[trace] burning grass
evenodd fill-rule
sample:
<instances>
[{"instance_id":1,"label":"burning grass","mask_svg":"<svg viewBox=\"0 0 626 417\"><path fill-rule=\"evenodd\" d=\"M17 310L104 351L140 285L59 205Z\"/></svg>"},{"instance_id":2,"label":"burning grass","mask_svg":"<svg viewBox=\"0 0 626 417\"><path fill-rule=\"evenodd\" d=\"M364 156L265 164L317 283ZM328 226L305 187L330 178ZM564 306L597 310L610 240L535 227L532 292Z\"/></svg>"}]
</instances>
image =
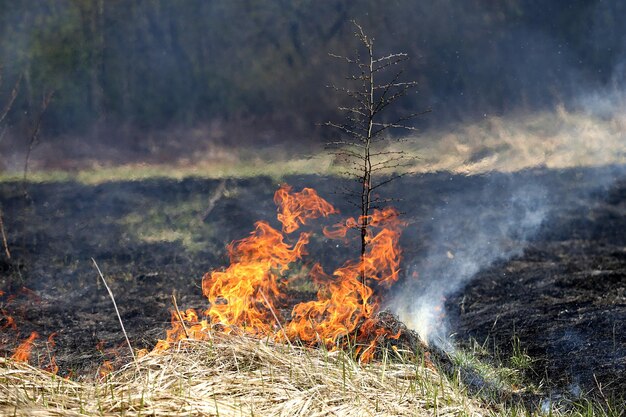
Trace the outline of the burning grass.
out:
<instances>
[{"instance_id":1,"label":"burning grass","mask_svg":"<svg viewBox=\"0 0 626 417\"><path fill-rule=\"evenodd\" d=\"M416 360L407 363L402 352L390 350L381 362L364 366L357 363L347 352L291 346L241 335L212 333L209 341L186 341L161 354L150 354L139 359L139 372L132 363L102 378L95 378L80 382L67 380L25 364L6 359L0 361L0 414L31 416L64 415L137 415L170 416L174 415L267 416L302 416L325 415L350 416L385 415L454 415L477 416L489 414L489 408L466 396L462 387L453 384L442 374Z\"/></svg>"},{"instance_id":2,"label":"burning grass","mask_svg":"<svg viewBox=\"0 0 626 417\"><path fill-rule=\"evenodd\" d=\"M313 349L298 345L287 345L242 334L211 332L207 341L185 340L163 353L152 353L138 359L138 367L131 363L104 376L96 375L77 381L63 378L41 369L10 359L0 359L0 415L22 416L125 415L176 416L391 416L543 416L583 417L588 416L616 417L623 416L623 403L597 402L582 398L573 401L556 397L529 408L520 404L506 405L506 396L488 398L472 396L458 377L459 372L445 373L423 355L395 349L384 350L381 360L365 365L355 360L353 353L337 350Z\"/></svg>"},{"instance_id":3,"label":"burning grass","mask_svg":"<svg viewBox=\"0 0 626 417\"><path fill-rule=\"evenodd\" d=\"M275 340L302 342L311 346L322 345L329 349L355 347L361 361L366 362L372 359L379 344L386 339L398 339L402 332L393 333L381 325L375 316L379 311L380 299L375 293L375 285L389 286L398 279L401 253L398 243L403 222L398 219L398 212L392 208L372 210L372 214L358 219L350 218L323 232L327 238L346 240L347 233L361 224L369 224L365 232L367 247L358 260L348 260L329 277L319 263L313 263L308 275L318 288L316 299L296 304L287 317L282 317L281 311L286 306L289 271L307 255L306 248L312 232L300 232L297 238L290 235L314 219L338 213L335 208L309 187L297 192L287 185L283 185L275 193L274 200L278 208L277 219L282 225L282 230L277 230L266 221L258 221L249 237L231 243L228 247L230 265L222 271L217 270L205 274L202 281L202 289L210 307L202 313L190 308L182 313L178 311L172 313L172 328L168 330L166 339L159 341L154 350L164 351L177 341L189 339L207 340L207 330L217 326L227 333L236 328L256 337L269 337Z\"/></svg>"}]
</instances>

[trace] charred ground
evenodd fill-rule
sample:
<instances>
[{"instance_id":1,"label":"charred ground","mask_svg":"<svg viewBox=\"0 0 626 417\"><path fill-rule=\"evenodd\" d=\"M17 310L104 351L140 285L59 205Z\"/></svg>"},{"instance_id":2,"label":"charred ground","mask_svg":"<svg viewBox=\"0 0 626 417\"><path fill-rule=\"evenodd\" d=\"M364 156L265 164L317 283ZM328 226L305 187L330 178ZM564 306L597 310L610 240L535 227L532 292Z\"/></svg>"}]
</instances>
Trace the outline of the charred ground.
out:
<instances>
[{"instance_id":1,"label":"charred ground","mask_svg":"<svg viewBox=\"0 0 626 417\"><path fill-rule=\"evenodd\" d=\"M169 325L170 294L176 290L180 307L206 307L199 281L206 271L226 265L225 244L248 235L257 219L276 222L272 196L279 182L260 176L252 179L207 180L190 178L180 181L160 179L87 185L69 182L36 184L0 183L0 196L13 259L0 259L1 288L6 292L0 305L17 320L18 330L4 329L0 334L3 353L11 352L17 342L36 330L41 336L36 347L41 358L45 358L45 336L58 331L56 353L61 372L94 372L103 359L124 356L123 337L105 289L100 284L90 258L96 259L114 292L124 322L134 347L151 347ZM397 203L408 223L402 243L406 271L413 270L435 247L450 253L468 244L460 235L470 240L479 218L495 225L504 224L512 196L521 185L539 184L542 188L541 208L534 201L528 209L546 212L538 231L530 236L505 236L509 246L517 248L483 266L473 279L459 283L444 276L426 276L418 270L418 282L446 287L449 330L460 344L474 338L504 353L510 353L515 337L533 358L536 379L549 378L563 387L578 385L592 390L597 380L606 389L618 393L626 392L626 327L626 182L618 176L623 169L611 167L602 169L540 170L478 176L456 176L444 173L407 177L392 183L385 193L403 198ZM354 214L351 205L338 191L337 178L303 176L284 179L296 188L311 186L346 214ZM310 256L330 268L358 254L318 235L311 241ZM454 226L466 233L441 236L439 224L448 218L458 218ZM303 282L292 295L294 303L308 297L314 289ZM407 288L407 276L398 288ZM95 346L103 340L100 351Z\"/></svg>"}]
</instances>

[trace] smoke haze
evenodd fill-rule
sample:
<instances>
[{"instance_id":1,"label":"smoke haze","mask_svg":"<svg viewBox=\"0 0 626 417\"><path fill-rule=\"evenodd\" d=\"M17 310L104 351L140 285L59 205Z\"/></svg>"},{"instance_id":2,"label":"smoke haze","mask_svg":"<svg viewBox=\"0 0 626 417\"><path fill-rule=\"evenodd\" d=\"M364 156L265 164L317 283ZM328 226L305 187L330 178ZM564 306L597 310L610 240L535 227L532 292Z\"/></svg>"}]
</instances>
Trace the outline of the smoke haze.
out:
<instances>
[{"instance_id":1,"label":"smoke haze","mask_svg":"<svg viewBox=\"0 0 626 417\"><path fill-rule=\"evenodd\" d=\"M584 203L588 193L596 190L603 192L626 175L626 104L623 91L612 88L585 93L575 100L575 108L568 110L560 104L554 110L503 118L491 117L480 123L460 126L454 131L440 134L437 140L429 141L427 136L416 139L426 154L419 168L423 172L444 171L475 176L480 180L466 191L455 191L444 197L444 203L430 214L429 243L425 256L407 260L407 281L387 306L424 339L451 349L449 336L452 329L448 324L444 305L447 297L461 290L478 272L494 263L522 255L527 244L539 231L552 213L568 209L572 201ZM543 177L525 174L523 170L549 169L568 170L586 168L610 167L593 171L577 189L567 190L567 198L563 198L565 191Z\"/></svg>"}]
</instances>

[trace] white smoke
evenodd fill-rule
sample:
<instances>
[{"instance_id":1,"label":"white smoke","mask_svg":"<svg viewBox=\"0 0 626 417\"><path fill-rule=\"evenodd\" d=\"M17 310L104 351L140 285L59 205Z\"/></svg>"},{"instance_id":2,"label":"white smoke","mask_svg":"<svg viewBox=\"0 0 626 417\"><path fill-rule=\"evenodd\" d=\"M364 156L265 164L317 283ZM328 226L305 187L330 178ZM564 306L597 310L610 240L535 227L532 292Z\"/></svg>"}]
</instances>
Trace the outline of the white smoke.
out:
<instances>
[{"instance_id":1,"label":"white smoke","mask_svg":"<svg viewBox=\"0 0 626 417\"><path fill-rule=\"evenodd\" d=\"M546 189L540 185L523 183L517 183L513 176L500 176L498 180L486 181L476 190L477 198L467 202L468 193L464 192L450 197L444 206L437 209L433 214L431 220L433 230L426 256L413 261L408 270L416 279L409 278L397 296L390 300L389 307L411 328L417 331L423 340L438 343L447 340L448 330L445 319L444 302L449 295L461 288L482 269L501 259L506 259L522 253L528 238L536 233L548 213L549 203ZM504 193L507 198L499 198Z\"/></svg>"},{"instance_id":2,"label":"white smoke","mask_svg":"<svg viewBox=\"0 0 626 417\"><path fill-rule=\"evenodd\" d=\"M460 126L446 132L433 132L413 139L414 151L422 158L415 168L419 172L444 171L482 179L473 183L477 188L451 195L445 203L434 211L430 220L433 235L428 241L426 255L407 262L407 275L418 279L409 278L388 305L408 326L416 330L425 341L436 342L447 341L449 330L444 309L445 298L458 291L480 271L499 260L506 260L523 253L529 239L533 237L552 210L562 208L563 202L553 200L554 190L538 176L515 174L521 171L539 168L554 170L587 167L614 167L610 170L600 170L585 187L606 187L626 173L626 93L622 88L625 71L615 71L621 78L606 88L582 95L568 106L562 105L551 111L494 117L486 116L483 122ZM462 182L467 178L450 176Z\"/></svg>"}]
</instances>

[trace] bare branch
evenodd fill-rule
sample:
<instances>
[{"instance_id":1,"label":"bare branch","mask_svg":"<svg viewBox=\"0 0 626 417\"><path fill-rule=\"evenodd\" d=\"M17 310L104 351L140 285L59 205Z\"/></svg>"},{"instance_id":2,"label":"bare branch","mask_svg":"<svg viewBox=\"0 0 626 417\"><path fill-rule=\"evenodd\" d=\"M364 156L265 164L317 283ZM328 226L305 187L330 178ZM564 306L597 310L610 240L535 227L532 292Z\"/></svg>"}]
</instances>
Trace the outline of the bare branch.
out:
<instances>
[{"instance_id":1,"label":"bare branch","mask_svg":"<svg viewBox=\"0 0 626 417\"><path fill-rule=\"evenodd\" d=\"M387 84L387 85L380 97L379 101L376 106L375 113L383 109L388 105L392 103L397 97L392 96L391 98L387 98L387 95L392 88L395 88L394 85L398 84L397 81L404 71L401 70L396 73L391 83ZM405 84L405 85L399 88L403 96L411 86Z\"/></svg>"},{"instance_id":2,"label":"bare branch","mask_svg":"<svg viewBox=\"0 0 626 417\"><path fill-rule=\"evenodd\" d=\"M2 123L6 117L12 107L15 100L18 94L21 81L23 77L23 74L20 74L11 92L10 98L9 100L0 114L0 123Z\"/></svg>"},{"instance_id":3,"label":"bare branch","mask_svg":"<svg viewBox=\"0 0 626 417\"><path fill-rule=\"evenodd\" d=\"M354 158L358 159L362 161L365 161L365 157L361 155L354 152L351 152L347 151L345 152L329 152L330 155L334 155L338 157L341 157L345 159Z\"/></svg>"},{"instance_id":4,"label":"bare branch","mask_svg":"<svg viewBox=\"0 0 626 417\"><path fill-rule=\"evenodd\" d=\"M409 59L407 58L403 58L405 59L398 59L394 61L387 62L373 69L372 73L378 73L376 72L382 71L392 66L397 65Z\"/></svg>"},{"instance_id":5,"label":"bare branch","mask_svg":"<svg viewBox=\"0 0 626 417\"><path fill-rule=\"evenodd\" d=\"M386 97L380 101L376 108L376 112L379 112L388 106L393 103L399 98L404 97L410 89L411 87L409 86L405 86L401 88L395 93L386 99ZM387 90L385 93L385 97L387 92L391 90Z\"/></svg>"},{"instance_id":6,"label":"bare branch","mask_svg":"<svg viewBox=\"0 0 626 417\"><path fill-rule=\"evenodd\" d=\"M38 141L39 137L39 133L43 117L55 92L51 91L45 94L42 102L41 109L32 131L24 163L23 180L24 184L26 182L30 157L33 150Z\"/></svg>"},{"instance_id":7,"label":"bare branch","mask_svg":"<svg viewBox=\"0 0 626 417\"><path fill-rule=\"evenodd\" d=\"M382 186L383 186L394 180L398 179L405 176L409 174L408 172L404 172L406 173L401 173L397 175L393 176L386 180L376 185L371 187L371 189L372 191L381 187Z\"/></svg>"},{"instance_id":8,"label":"bare branch","mask_svg":"<svg viewBox=\"0 0 626 417\"><path fill-rule=\"evenodd\" d=\"M413 127L395 123L374 123L373 125L377 126L381 126L386 129L389 128L400 128L408 130L417 130L417 129Z\"/></svg>"},{"instance_id":9,"label":"bare branch","mask_svg":"<svg viewBox=\"0 0 626 417\"><path fill-rule=\"evenodd\" d=\"M361 148L365 148L363 147L365 146L359 143L344 141L336 141L332 142L328 142L327 141L326 146L336 145L353 146ZM327 126L329 126L328 123Z\"/></svg>"},{"instance_id":10,"label":"bare branch","mask_svg":"<svg viewBox=\"0 0 626 417\"><path fill-rule=\"evenodd\" d=\"M326 122L326 126L332 127L342 131L347 134L360 138L365 138L365 136L353 130L346 126L337 124L332 122ZM356 144L353 145L357 146Z\"/></svg>"},{"instance_id":11,"label":"bare branch","mask_svg":"<svg viewBox=\"0 0 626 417\"><path fill-rule=\"evenodd\" d=\"M382 151L380 152L374 152L369 155L373 158L383 155L403 155L407 153L403 151Z\"/></svg>"},{"instance_id":12,"label":"bare branch","mask_svg":"<svg viewBox=\"0 0 626 417\"><path fill-rule=\"evenodd\" d=\"M344 60L348 63L351 64L355 64L356 62L355 60L348 57L335 54L331 53L327 53L330 57L342 60Z\"/></svg>"},{"instance_id":13,"label":"bare branch","mask_svg":"<svg viewBox=\"0 0 626 417\"><path fill-rule=\"evenodd\" d=\"M378 85L374 87L375 90L404 87L406 86L413 87L411 86L416 86L419 84L416 82L402 82L398 83L393 83Z\"/></svg>"},{"instance_id":14,"label":"bare branch","mask_svg":"<svg viewBox=\"0 0 626 417\"><path fill-rule=\"evenodd\" d=\"M401 168L405 168L414 165L407 160L406 162L389 165L384 166L380 166L376 168L372 168L371 172L386 172L388 173Z\"/></svg>"},{"instance_id":15,"label":"bare branch","mask_svg":"<svg viewBox=\"0 0 626 417\"><path fill-rule=\"evenodd\" d=\"M360 110L355 108L339 107L338 106L338 110L357 114L362 116L367 117L367 116L364 112Z\"/></svg>"},{"instance_id":16,"label":"bare branch","mask_svg":"<svg viewBox=\"0 0 626 417\"><path fill-rule=\"evenodd\" d=\"M395 53L373 60L374 65L375 64L379 62L397 59L400 58L408 59L408 54L404 53Z\"/></svg>"},{"instance_id":17,"label":"bare branch","mask_svg":"<svg viewBox=\"0 0 626 417\"><path fill-rule=\"evenodd\" d=\"M400 156L389 158L384 161L372 164L372 169L374 169L380 166L384 166L386 165L394 162L408 159L406 155L400 155Z\"/></svg>"},{"instance_id":18,"label":"bare branch","mask_svg":"<svg viewBox=\"0 0 626 417\"><path fill-rule=\"evenodd\" d=\"M359 90L350 89L343 87L339 87L333 84L325 86L328 88L330 88L336 91L339 91L344 93L351 97L355 97L359 95L364 96L365 96L369 93L358 91Z\"/></svg>"},{"instance_id":19,"label":"bare branch","mask_svg":"<svg viewBox=\"0 0 626 417\"><path fill-rule=\"evenodd\" d=\"M422 115L432 112L428 109L421 112L413 113L398 119L392 123L376 123L376 126L381 126L381 128L375 131L371 136L377 136L381 133L389 128L399 128L407 130L412 130L414 131L419 129L401 124L402 122L410 120Z\"/></svg>"}]
</instances>

